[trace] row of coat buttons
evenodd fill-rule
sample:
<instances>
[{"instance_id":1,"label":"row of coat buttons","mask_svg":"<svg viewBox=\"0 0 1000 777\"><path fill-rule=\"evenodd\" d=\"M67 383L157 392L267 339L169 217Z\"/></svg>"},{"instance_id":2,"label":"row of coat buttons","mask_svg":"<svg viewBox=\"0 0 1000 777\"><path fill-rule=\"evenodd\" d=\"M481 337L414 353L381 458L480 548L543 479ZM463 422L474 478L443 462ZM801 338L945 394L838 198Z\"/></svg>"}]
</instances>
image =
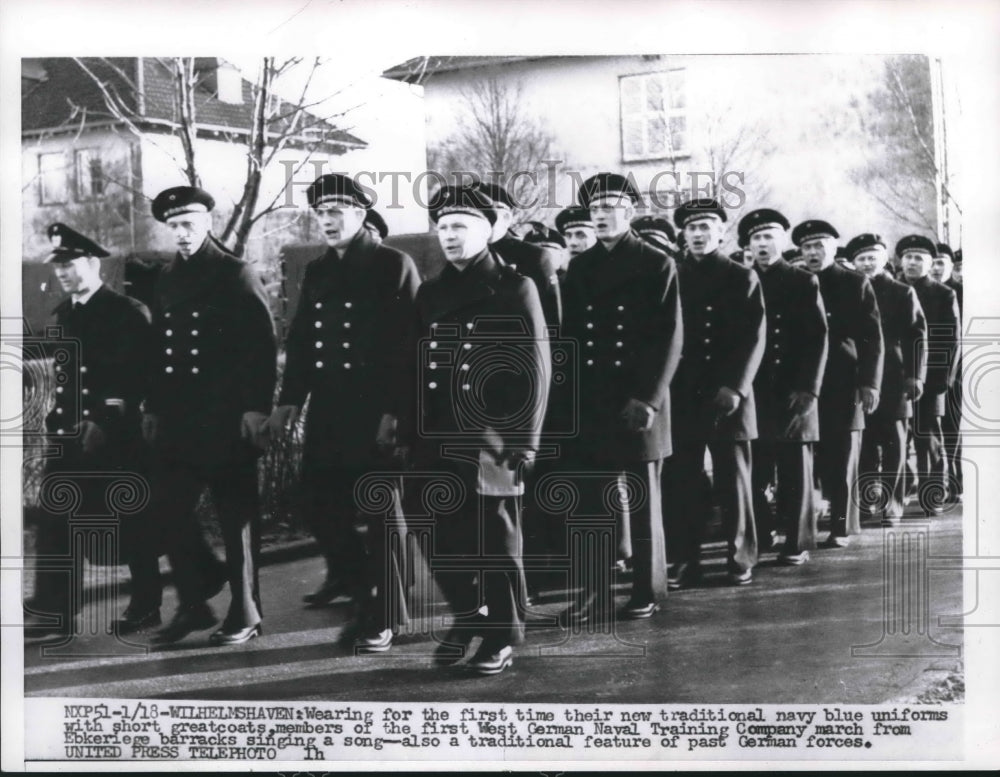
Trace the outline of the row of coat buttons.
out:
<instances>
[{"instance_id":1,"label":"row of coat buttons","mask_svg":"<svg viewBox=\"0 0 1000 777\"><path fill-rule=\"evenodd\" d=\"M199 312L197 311L192 311L191 313L191 317L194 318L199 318ZM164 318L172 318L171 313L170 311L166 311L165 313L164 311Z\"/></svg>"}]
</instances>

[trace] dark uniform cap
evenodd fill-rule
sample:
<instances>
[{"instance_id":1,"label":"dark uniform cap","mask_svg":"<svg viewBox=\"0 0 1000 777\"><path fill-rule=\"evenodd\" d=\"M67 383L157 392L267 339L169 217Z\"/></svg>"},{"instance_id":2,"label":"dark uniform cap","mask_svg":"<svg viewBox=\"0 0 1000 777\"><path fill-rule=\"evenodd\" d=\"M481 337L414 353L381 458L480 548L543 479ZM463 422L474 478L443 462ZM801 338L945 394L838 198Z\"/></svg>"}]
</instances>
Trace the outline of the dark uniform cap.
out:
<instances>
[{"instance_id":1,"label":"dark uniform cap","mask_svg":"<svg viewBox=\"0 0 1000 777\"><path fill-rule=\"evenodd\" d=\"M777 210L766 208L762 208L750 212L741 219L738 225L738 243L742 248L748 244L750 236L757 232L765 229L777 227L786 231L790 228L790 224L786 217Z\"/></svg>"},{"instance_id":2,"label":"dark uniform cap","mask_svg":"<svg viewBox=\"0 0 1000 777\"><path fill-rule=\"evenodd\" d=\"M639 202L641 198L632 181L624 176L613 173L599 173L583 182L578 191L578 199L581 207L588 208L591 201L603 197L624 196L629 198L634 203Z\"/></svg>"},{"instance_id":3,"label":"dark uniform cap","mask_svg":"<svg viewBox=\"0 0 1000 777\"><path fill-rule=\"evenodd\" d=\"M954 263L955 254L949 245L945 243L938 243L936 247L937 250L936 255L939 256L948 255Z\"/></svg>"},{"instance_id":4,"label":"dark uniform cap","mask_svg":"<svg viewBox=\"0 0 1000 777\"><path fill-rule=\"evenodd\" d=\"M543 246L566 248L566 243L561 233L542 224L537 222L529 222L531 228L522 236L522 240L527 243Z\"/></svg>"},{"instance_id":5,"label":"dark uniform cap","mask_svg":"<svg viewBox=\"0 0 1000 777\"><path fill-rule=\"evenodd\" d=\"M572 207L563 210L556 216L555 221L556 229L563 233L567 230L573 228L582 227L595 228L588 209L577 207Z\"/></svg>"},{"instance_id":6,"label":"dark uniform cap","mask_svg":"<svg viewBox=\"0 0 1000 777\"><path fill-rule=\"evenodd\" d=\"M835 258L839 261L845 262L850 260L845 248L842 246L837 246L835 254Z\"/></svg>"},{"instance_id":7,"label":"dark uniform cap","mask_svg":"<svg viewBox=\"0 0 1000 777\"><path fill-rule=\"evenodd\" d=\"M496 183L480 182L473 186L488 198L497 206L504 207L513 210L515 206L509 192L503 187Z\"/></svg>"},{"instance_id":8,"label":"dark uniform cap","mask_svg":"<svg viewBox=\"0 0 1000 777\"><path fill-rule=\"evenodd\" d=\"M961 265L963 260L963 250L960 248L955 251L954 255L953 264L957 265Z\"/></svg>"},{"instance_id":9,"label":"dark uniform cap","mask_svg":"<svg viewBox=\"0 0 1000 777\"><path fill-rule=\"evenodd\" d=\"M717 217L723 222L727 221L727 214L718 201L713 198L698 198L681 204L674 212L673 216L674 222L678 229L683 229L685 225L691 222L709 217Z\"/></svg>"},{"instance_id":10,"label":"dark uniform cap","mask_svg":"<svg viewBox=\"0 0 1000 777\"><path fill-rule=\"evenodd\" d=\"M66 262L83 257L95 257L100 258L109 256L109 252L88 238L62 223L53 223L47 229L47 233L53 248L52 253L47 257L46 262Z\"/></svg>"},{"instance_id":11,"label":"dark uniform cap","mask_svg":"<svg viewBox=\"0 0 1000 777\"><path fill-rule=\"evenodd\" d=\"M214 198L207 192L200 188L189 186L178 186L163 191L156 196L152 203L152 214L157 221L166 222L168 218L178 215L194 212L211 212L215 204Z\"/></svg>"},{"instance_id":12,"label":"dark uniform cap","mask_svg":"<svg viewBox=\"0 0 1000 777\"><path fill-rule=\"evenodd\" d=\"M432 221L436 223L442 216L457 213L484 218L492 225L496 223L496 213L494 201L477 188L470 186L444 186L433 195L428 207Z\"/></svg>"},{"instance_id":13,"label":"dark uniform cap","mask_svg":"<svg viewBox=\"0 0 1000 777\"><path fill-rule=\"evenodd\" d=\"M796 246L800 246L805 242L819 238L840 238L839 234L835 228L828 222L821 220L807 220L796 226L792 232L792 241Z\"/></svg>"},{"instance_id":14,"label":"dark uniform cap","mask_svg":"<svg viewBox=\"0 0 1000 777\"><path fill-rule=\"evenodd\" d=\"M676 240L676 234L674 228L666 218L650 215L646 215L633 220L631 224L632 229L642 236L646 237L653 236L648 233L653 233L672 243Z\"/></svg>"},{"instance_id":15,"label":"dark uniform cap","mask_svg":"<svg viewBox=\"0 0 1000 777\"><path fill-rule=\"evenodd\" d=\"M921 235L912 234L904 237L896 244L895 252L897 256L901 256L908 251L922 251L927 253L932 257L937 256L937 249L935 243L928 238Z\"/></svg>"},{"instance_id":16,"label":"dark uniform cap","mask_svg":"<svg viewBox=\"0 0 1000 777\"><path fill-rule=\"evenodd\" d=\"M879 246L883 248L887 247L885 241L879 234L873 233L865 233L856 236L849 241L846 247L846 251L848 258L852 260L861 252Z\"/></svg>"},{"instance_id":17,"label":"dark uniform cap","mask_svg":"<svg viewBox=\"0 0 1000 777\"><path fill-rule=\"evenodd\" d=\"M366 192L351 177L336 173L332 173L321 176L308 186L306 193L308 204L313 208L326 204L353 206L367 209L371 207L373 202Z\"/></svg>"},{"instance_id":18,"label":"dark uniform cap","mask_svg":"<svg viewBox=\"0 0 1000 777\"><path fill-rule=\"evenodd\" d=\"M369 209L366 215L364 224L375 229L382 239L385 239L389 233L388 227L384 219L378 212L373 209Z\"/></svg>"}]
</instances>

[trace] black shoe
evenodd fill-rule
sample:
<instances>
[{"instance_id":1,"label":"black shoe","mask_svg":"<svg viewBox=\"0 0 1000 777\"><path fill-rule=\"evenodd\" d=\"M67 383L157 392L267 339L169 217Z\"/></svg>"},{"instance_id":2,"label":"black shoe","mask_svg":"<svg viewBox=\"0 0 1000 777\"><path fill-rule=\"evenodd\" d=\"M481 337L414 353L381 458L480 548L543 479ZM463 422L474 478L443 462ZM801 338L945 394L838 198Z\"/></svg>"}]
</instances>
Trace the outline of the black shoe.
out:
<instances>
[{"instance_id":1,"label":"black shoe","mask_svg":"<svg viewBox=\"0 0 1000 777\"><path fill-rule=\"evenodd\" d=\"M155 636L154 641L160 644L166 644L178 642L192 632L204 630L210 628L216 624L217 620L208 605L203 603L198 605L192 605L179 608L172 621Z\"/></svg>"},{"instance_id":2,"label":"black shoe","mask_svg":"<svg viewBox=\"0 0 1000 777\"><path fill-rule=\"evenodd\" d=\"M651 617L660 609L656 603L643 600L630 600L623 609L619 613L620 617L630 620L646 619Z\"/></svg>"},{"instance_id":3,"label":"black shoe","mask_svg":"<svg viewBox=\"0 0 1000 777\"><path fill-rule=\"evenodd\" d=\"M218 646L225 646L242 644L262 635L262 627L260 622L252 626L246 627L233 630L229 630L224 627L214 632L210 637L210 644Z\"/></svg>"},{"instance_id":4,"label":"black shoe","mask_svg":"<svg viewBox=\"0 0 1000 777\"><path fill-rule=\"evenodd\" d=\"M701 576L701 569L699 564L694 564L686 562L681 562L668 565L667 576L668 590L677 590L694 587L700 582Z\"/></svg>"},{"instance_id":5,"label":"black shoe","mask_svg":"<svg viewBox=\"0 0 1000 777\"><path fill-rule=\"evenodd\" d=\"M850 544L850 539L846 536L838 536L831 533L823 542L818 545L819 548L828 549L838 549L847 548Z\"/></svg>"},{"instance_id":6,"label":"black shoe","mask_svg":"<svg viewBox=\"0 0 1000 777\"><path fill-rule=\"evenodd\" d=\"M732 571L728 573L728 579L731 585L738 586L745 586L751 584L753 578L751 569Z\"/></svg>"},{"instance_id":7,"label":"black shoe","mask_svg":"<svg viewBox=\"0 0 1000 777\"><path fill-rule=\"evenodd\" d=\"M498 647L492 647L485 641L468 665L471 670L481 675L487 676L499 674L512 665L512 659L513 649L509 644Z\"/></svg>"},{"instance_id":8,"label":"black shoe","mask_svg":"<svg viewBox=\"0 0 1000 777\"><path fill-rule=\"evenodd\" d=\"M452 627L446 637L437 646L434 651L433 659L436 666L451 666L461 661L464 657L469 646L476 635L475 629L467 627Z\"/></svg>"},{"instance_id":9,"label":"black shoe","mask_svg":"<svg viewBox=\"0 0 1000 777\"><path fill-rule=\"evenodd\" d=\"M806 563L810 560L810 554L809 550L803 550L793 553L787 553L782 550L777 559L778 564L784 566L800 566Z\"/></svg>"},{"instance_id":10,"label":"black shoe","mask_svg":"<svg viewBox=\"0 0 1000 777\"><path fill-rule=\"evenodd\" d=\"M358 638L354 643L355 651L360 654L366 654L386 652L391 649L394 635L392 629L387 629L382 631L370 633Z\"/></svg>"},{"instance_id":11,"label":"black shoe","mask_svg":"<svg viewBox=\"0 0 1000 777\"><path fill-rule=\"evenodd\" d=\"M144 632L150 629L161 625L161 614L158 606L148 609L136 608L131 605L125 611L121 619L116 620L114 625L117 634L121 636Z\"/></svg>"},{"instance_id":12,"label":"black shoe","mask_svg":"<svg viewBox=\"0 0 1000 777\"><path fill-rule=\"evenodd\" d=\"M339 580L333 580L327 579L317 590L312 593L303 596L303 602L312 606L321 606L330 603L342 595L347 593L345 585Z\"/></svg>"}]
</instances>

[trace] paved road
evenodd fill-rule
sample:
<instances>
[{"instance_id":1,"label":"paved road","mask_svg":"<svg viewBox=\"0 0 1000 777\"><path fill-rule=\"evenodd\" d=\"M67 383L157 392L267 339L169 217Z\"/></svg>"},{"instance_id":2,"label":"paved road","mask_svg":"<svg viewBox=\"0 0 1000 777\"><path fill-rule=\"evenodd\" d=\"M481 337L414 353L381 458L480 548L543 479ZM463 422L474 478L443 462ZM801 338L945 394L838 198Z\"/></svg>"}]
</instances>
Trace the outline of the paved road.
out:
<instances>
[{"instance_id":1,"label":"paved road","mask_svg":"<svg viewBox=\"0 0 1000 777\"><path fill-rule=\"evenodd\" d=\"M662 611L650 621L618 623L613 634L532 629L511 670L492 678L478 678L459 668L433 669L429 657L434 644L426 630L432 621L439 634L447 626L443 609L416 624L418 632L398 639L390 654L358 657L335 643L348 615L344 605L309 610L300 604L301 594L313 588L322 575L322 560L309 558L266 566L261 572L266 631L264 637L234 648L210 648L207 631L194 634L172 649L153 651L142 645L118 645L110 635L81 638L63 649L73 655L43 656L38 645L25 646L25 694L40 696L254 700L482 701L704 703L877 703L902 699L919 687L929 671L952 669L961 657L962 629L939 622L963 613L960 564L962 518L960 510L929 522L910 518L898 531L867 528L848 550L816 550L810 563L800 568L776 567L773 554L765 555L751 587L725 587L723 546L707 546L710 574L702 588L671 594ZM121 598L90 606L86 614L95 624L122 611L126 602ZM565 592L556 592L535 607L539 615L558 613L565 605ZM166 595L164 615L172 613L176 602L171 591ZM213 603L220 614L227 603L224 592ZM627 587L617 587L618 605L624 603Z\"/></svg>"}]
</instances>

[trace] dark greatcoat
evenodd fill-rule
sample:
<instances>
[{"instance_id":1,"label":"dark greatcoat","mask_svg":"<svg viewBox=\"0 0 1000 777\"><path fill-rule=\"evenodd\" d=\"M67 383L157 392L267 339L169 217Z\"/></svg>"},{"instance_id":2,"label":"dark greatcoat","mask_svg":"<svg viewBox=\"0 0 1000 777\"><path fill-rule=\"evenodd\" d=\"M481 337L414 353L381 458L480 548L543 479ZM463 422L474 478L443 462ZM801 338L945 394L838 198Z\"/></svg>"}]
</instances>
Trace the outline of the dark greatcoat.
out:
<instances>
[{"instance_id":1,"label":"dark greatcoat","mask_svg":"<svg viewBox=\"0 0 1000 777\"><path fill-rule=\"evenodd\" d=\"M607 462L611 465L659 460L671 455L671 383L680 360L683 335L677 269L671 257L639 238L634 232L627 232L610 252L599 242L573 259L563 281L564 322L561 336L575 345L577 381L569 380L554 388L553 430L563 434L578 428L578 437L567 441L568 450L579 449L583 458ZM638 432L628 430L619 415L629 398L643 401L657 410L650 431Z\"/></svg>"},{"instance_id":2,"label":"dark greatcoat","mask_svg":"<svg viewBox=\"0 0 1000 777\"><path fill-rule=\"evenodd\" d=\"M563 314L558 273L556 269L560 264L547 249L527 243L508 234L491 245L490 249L499 256L503 262L534 282L539 295L546 323L550 327L559 327Z\"/></svg>"},{"instance_id":3,"label":"dark greatcoat","mask_svg":"<svg viewBox=\"0 0 1000 777\"><path fill-rule=\"evenodd\" d=\"M684 351L672 388L674 403L674 440L686 442L754 440L758 435L753 382L765 351L766 323L763 293L755 272L730 260L717 251L696 260L689 256L679 263L679 280L684 322ZM743 398L735 413L722 418L714 404L717 391L723 386L739 393Z\"/></svg>"},{"instance_id":4,"label":"dark greatcoat","mask_svg":"<svg viewBox=\"0 0 1000 777\"><path fill-rule=\"evenodd\" d=\"M906 379L926 380L926 356L927 324L921 305L913 289L883 273L872 278L871 283L877 299L885 349L884 364L879 405L872 417L872 421L887 421L910 418L913 414L912 402L904 393Z\"/></svg>"},{"instance_id":5,"label":"dark greatcoat","mask_svg":"<svg viewBox=\"0 0 1000 777\"><path fill-rule=\"evenodd\" d=\"M535 284L511 268L503 266L490 250L483 251L461 272L448 264L439 275L421 284L416 300L420 336L416 368L417 406L411 432L416 439L418 461L426 463L440 461L442 448L450 443L472 450L485 450L500 459L514 450L538 449L552 367L545 321Z\"/></svg>"},{"instance_id":6,"label":"dark greatcoat","mask_svg":"<svg viewBox=\"0 0 1000 777\"><path fill-rule=\"evenodd\" d=\"M759 439L769 441L815 442L819 439L818 403L791 436L784 432L794 417L788 402L793 392L807 392L818 398L827 359L827 321L817 279L809 272L789 265L783 259L779 259L765 271L755 265L764 294L767 322L766 348L754 385Z\"/></svg>"},{"instance_id":7,"label":"dark greatcoat","mask_svg":"<svg viewBox=\"0 0 1000 777\"><path fill-rule=\"evenodd\" d=\"M843 268L835 262L817 274L826 312L828 326L829 352L819 403L821 434L826 430L855 431L865 429L863 409L856 395L859 388L867 387L878 391L882 383L883 361L883 345L878 305L870 282L862 274Z\"/></svg>"},{"instance_id":8,"label":"dark greatcoat","mask_svg":"<svg viewBox=\"0 0 1000 777\"><path fill-rule=\"evenodd\" d=\"M270 412L276 378L276 350L274 330L265 292L255 270L228 252L210 235L200 249L185 260L178 254L160 274L154 292L153 306L154 346L150 361L146 410L160 417L155 450L164 458L213 469L252 459L261 452L241 436L241 418L247 411Z\"/></svg>"},{"instance_id":9,"label":"dark greatcoat","mask_svg":"<svg viewBox=\"0 0 1000 777\"><path fill-rule=\"evenodd\" d=\"M362 469L377 462L376 435L383 413L399 417L408 396L407 366L414 337L416 291L419 285L419 274L411 256L375 241L362 229L341 256L332 248L307 266L302 284L302 294L287 337L285 370L278 404L302 406L310 396L306 428L303 467L313 469L331 467Z\"/></svg>"},{"instance_id":10,"label":"dark greatcoat","mask_svg":"<svg viewBox=\"0 0 1000 777\"><path fill-rule=\"evenodd\" d=\"M954 290L925 276L909 284L916 293L927 322L928 340L927 374L924 389L925 396L921 400L922 406L930 401L930 395L934 397L934 415L943 416L945 412L946 392L954 383L959 363L957 352L960 322L957 298Z\"/></svg>"}]
</instances>

